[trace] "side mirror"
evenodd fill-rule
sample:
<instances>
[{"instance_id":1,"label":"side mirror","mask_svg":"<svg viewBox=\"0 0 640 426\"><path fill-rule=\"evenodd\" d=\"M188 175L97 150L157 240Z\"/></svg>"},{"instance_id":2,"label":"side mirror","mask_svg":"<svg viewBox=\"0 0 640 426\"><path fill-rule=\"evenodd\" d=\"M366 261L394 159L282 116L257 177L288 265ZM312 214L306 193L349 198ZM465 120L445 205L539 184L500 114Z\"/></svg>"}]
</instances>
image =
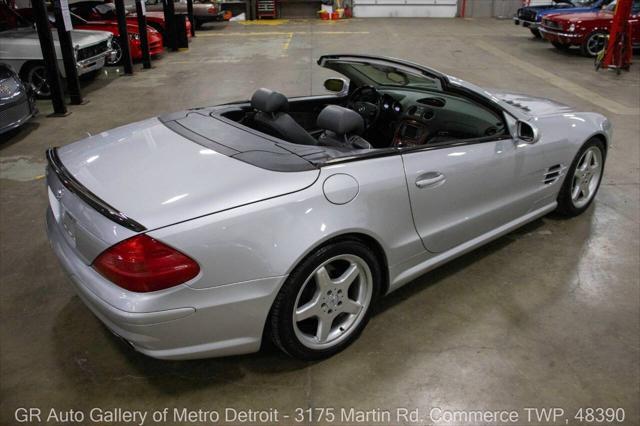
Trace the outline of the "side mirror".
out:
<instances>
[{"instance_id":1,"label":"side mirror","mask_svg":"<svg viewBox=\"0 0 640 426\"><path fill-rule=\"evenodd\" d=\"M324 86L328 91L337 93L338 94L345 94L348 90L348 83L345 79L339 78L331 78L324 81Z\"/></svg>"},{"instance_id":2,"label":"side mirror","mask_svg":"<svg viewBox=\"0 0 640 426\"><path fill-rule=\"evenodd\" d=\"M517 121L517 135L519 139L527 143L531 144L536 143L539 139L539 133L537 128L527 122L521 121Z\"/></svg>"}]
</instances>

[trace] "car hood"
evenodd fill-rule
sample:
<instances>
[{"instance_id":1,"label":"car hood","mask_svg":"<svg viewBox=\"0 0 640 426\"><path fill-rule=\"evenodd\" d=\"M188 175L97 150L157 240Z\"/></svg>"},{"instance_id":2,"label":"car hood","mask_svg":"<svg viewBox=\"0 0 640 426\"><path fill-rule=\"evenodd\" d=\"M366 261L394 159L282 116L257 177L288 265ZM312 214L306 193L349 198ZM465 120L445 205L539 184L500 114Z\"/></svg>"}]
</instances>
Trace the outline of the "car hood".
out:
<instances>
[{"instance_id":1,"label":"car hood","mask_svg":"<svg viewBox=\"0 0 640 426\"><path fill-rule=\"evenodd\" d=\"M319 175L318 169L295 172L277 172L264 169L233 158L194 142L174 132L157 119L153 118L104 132L58 149L60 160L73 177L99 198L150 230L301 190L313 184Z\"/></svg>"},{"instance_id":2,"label":"car hood","mask_svg":"<svg viewBox=\"0 0 640 426\"><path fill-rule=\"evenodd\" d=\"M99 43L107 39L112 35L111 32L87 30L72 30L71 35L74 45L78 45L81 47L88 46ZM33 40L34 43L39 43L38 35L36 30L31 28L19 28L6 31L0 32L2 39L29 40ZM54 43L58 44L58 34L55 28L52 32L52 36Z\"/></svg>"},{"instance_id":3,"label":"car hood","mask_svg":"<svg viewBox=\"0 0 640 426\"><path fill-rule=\"evenodd\" d=\"M85 25L92 28L100 28L104 27L106 31L107 28L117 30L117 21L110 21L88 21ZM138 25L127 20L127 32L133 32L138 33Z\"/></svg>"},{"instance_id":4,"label":"car hood","mask_svg":"<svg viewBox=\"0 0 640 426\"><path fill-rule=\"evenodd\" d=\"M583 7L581 8L575 8L555 9L551 9L539 11L538 14L539 17L545 17L551 15L563 15L582 14L595 11L590 7Z\"/></svg>"},{"instance_id":5,"label":"car hood","mask_svg":"<svg viewBox=\"0 0 640 426\"><path fill-rule=\"evenodd\" d=\"M549 99L530 96L525 94L509 93L497 91L491 91L491 94L500 100L510 105L519 109L528 115L539 117L548 115L574 112L574 109L566 105Z\"/></svg>"},{"instance_id":6,"label":"car hood","mask_svg":"<svg viewBox=\"0 0 640 426\"><path fill-rule=\"evenodd\" d=\"M609 20L613 20L613 14L609 12L603 11L594 11L596 12L573 13L568 14L550 15L546 17L551 17L552 15L554 21L561 21L572 22L579 21L584 22L588 21Z\"/></svg>"}]
</instances>

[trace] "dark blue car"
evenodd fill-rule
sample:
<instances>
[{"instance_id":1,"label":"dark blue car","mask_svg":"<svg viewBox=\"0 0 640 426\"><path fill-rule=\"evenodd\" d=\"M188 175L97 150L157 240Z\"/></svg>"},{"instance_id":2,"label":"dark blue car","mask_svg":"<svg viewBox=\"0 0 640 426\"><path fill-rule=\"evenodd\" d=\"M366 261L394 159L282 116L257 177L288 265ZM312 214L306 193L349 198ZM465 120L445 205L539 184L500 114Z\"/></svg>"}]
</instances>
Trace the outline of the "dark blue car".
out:
<instances>
[{"instance_id":1,"label":"dark blue car","mask_svg":"<svg viewBox=\"0 0 640 426\"><path fill-rule=\"evenodd\" d=\"M513 19L516 25L522 24L523 27L529 28L532 34L538 38L542 38L538 29L544 16L551 14L584 13L596 11L612 2L614 0L553 0L552 4L529 6L523 7L517 10L516 14Z\"/></svg>"}]
</instances>

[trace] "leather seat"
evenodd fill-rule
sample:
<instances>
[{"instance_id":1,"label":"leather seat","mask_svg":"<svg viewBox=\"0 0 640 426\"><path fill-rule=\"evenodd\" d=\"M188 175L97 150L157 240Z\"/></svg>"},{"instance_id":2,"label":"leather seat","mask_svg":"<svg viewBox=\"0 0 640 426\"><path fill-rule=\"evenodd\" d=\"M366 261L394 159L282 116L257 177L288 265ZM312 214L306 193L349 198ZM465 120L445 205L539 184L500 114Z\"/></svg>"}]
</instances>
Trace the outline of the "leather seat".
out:
<instances>
[{"instance_id":1,"label":"leather seat","mask_svg":"<svg viewBox=\"0 0 640 426\"><path fill-rule=\"evenodd\" d=\"M353 110L336 105L327 105L320 113L317 119L318 128L325 129L318 139L320 145L351 150L354 149L371 149L374 147L367 141L359 136L364 130L364 121L362 117Z\"/></svg>"},{"instance_id":2,"label":"leather seat","mask_svg":"<svg viewBox=\"0 0 640 426\"><path fill-rule=\"evenodd\" d=\"M260 88L254 93L251 99L251 106L258 111L253 117L253 121L257 130L293 143L304 145L318 145L317 140L312 136L290 116L287 112L289 108L288 99L283 94L264 88Z\"/></svg>"}]
</instances>

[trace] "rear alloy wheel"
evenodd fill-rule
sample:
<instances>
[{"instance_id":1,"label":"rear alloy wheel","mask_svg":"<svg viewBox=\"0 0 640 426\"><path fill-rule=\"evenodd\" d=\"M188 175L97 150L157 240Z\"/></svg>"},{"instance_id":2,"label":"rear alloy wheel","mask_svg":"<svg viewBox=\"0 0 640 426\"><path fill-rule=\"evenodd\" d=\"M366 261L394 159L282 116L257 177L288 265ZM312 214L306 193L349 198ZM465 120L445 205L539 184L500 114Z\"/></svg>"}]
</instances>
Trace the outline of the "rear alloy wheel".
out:
<instances>
[{"instance_id":1,"label":"rear alloy wheel","mask_svg":"<svg viewBox=\"0 0 640 426\"><path fill-rule=\"evenodd\" d=\"M46 67L43 62L33 62L23 69L21 77L24 82L30 86L31 86L37 98L46 99L51 97L51 90L48 79Z\"/></svg>"},{"instance_id":2,"label":"rear alloy wheel","mask_svg":"<svg viewBox=\"0 0 640 426\"><path fill-rule=\"evenodd\" d=\"M537 28L530 28L530 32L532 33L535 38L541 39L542 37L541 33L540 32Z\"/></svg>"},{"instance_id":3,"label":"rear alloy wheel","mask_svg":"<svg viewBox=\"0 0 640 426\"><path fill-rule=\"evenodd\" d=\"M581 53L585 56L590 57L594 57L601 51L605 48L606 33L602 31L595 31L588 36L583 42L581 46Z\"/></svg>"},{"instance_id":4,"label":"rear alloy wheel","mask_svg":"<svg viewBox=\"0 0 640 426\"><path fill-rule=\"evenodd\" d=\"M358 241L343 241L323 247L305 259L290 275L277 296L271 311L269 323L270 332L273 342L284 351L294 357L305 360L321 359L332 355L342 350L355 340L364 328L369 318L370 308L377 298L381 280L381 273L379 263L374 254L366 245Z\"/></svg>"},{"instance_id":5,"label":"rear alloy wheel","mask_svg":"<svg viewBox=\"0 0 640 426\"><path fill-rule=\"evenodd\" d=\"M568 216L576 216L584 212L589 206L595 197L600 185L603 176L605 157L605 151L604 144L598 139L591 139L582 147L576 156L569 170L564 182L558 198L558 211Z\"/></svg>"},{"instance_id":6,"label":"rear alloy wheel","mask_svg":"<svg viewBox=\"0 0 640 426\"><path fill-rule=\"evenodd\" d=\"M111 42L112 49L117 53L112 57L111 56L112 59L106 61L106 65L111 66L113 66L120 65L122 61L123 57L123 53L119 38L118 37L114 37Z\"/></svg>"}]
</instances>

